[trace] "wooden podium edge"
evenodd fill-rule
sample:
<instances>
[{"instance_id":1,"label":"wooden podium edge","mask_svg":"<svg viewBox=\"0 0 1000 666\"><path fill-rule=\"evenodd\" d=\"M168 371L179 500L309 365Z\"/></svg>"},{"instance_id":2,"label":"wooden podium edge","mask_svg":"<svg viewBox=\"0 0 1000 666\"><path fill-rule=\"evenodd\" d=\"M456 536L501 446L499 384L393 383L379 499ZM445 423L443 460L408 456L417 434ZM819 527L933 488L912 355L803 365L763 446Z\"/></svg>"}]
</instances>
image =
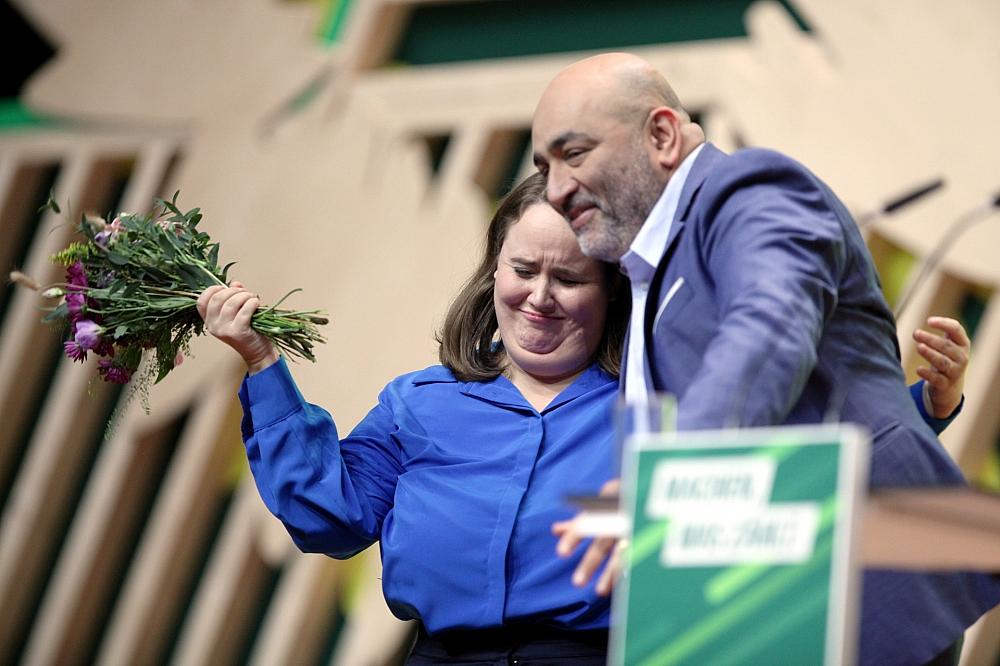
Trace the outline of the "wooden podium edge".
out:
<instances>
[{"instance_id":1,"label":"wooden podium edge","mask_svg":"<svg viewBox=\"0 0 1000 666\"><path fill-rule=\"evenodd\" d=\"M883 489L872 492L860 505L859 548L861 566L868 568L909 569L929 571L969 570L1000 573L1000 493L966 487L937 487L924 487ZM575 519L579 533L584 536L624 536L628 528L626 517L619 512L617 497L575 496L567 499L581 510Z\"/></svg>"}]
</instances>

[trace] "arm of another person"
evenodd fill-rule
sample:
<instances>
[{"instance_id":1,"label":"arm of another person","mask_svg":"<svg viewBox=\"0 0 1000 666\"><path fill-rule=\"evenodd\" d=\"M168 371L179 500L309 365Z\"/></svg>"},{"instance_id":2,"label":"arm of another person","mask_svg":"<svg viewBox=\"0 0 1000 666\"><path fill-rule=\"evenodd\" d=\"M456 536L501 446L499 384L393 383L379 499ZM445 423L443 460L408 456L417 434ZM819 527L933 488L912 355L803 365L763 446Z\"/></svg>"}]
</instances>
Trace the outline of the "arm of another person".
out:
<instances>
[{"instance_id":1,"label":"arm of another person","mask_svg":"<svg viewBox=\"0 0 1000 666\"><path fill-rule=\"evenodd\" d=\"M242 432L250 466L260 494L268 509L282 521L298 548L308 552L322 552L337 557L348 557L362 550L379 538L382 522L392 505L395 483L402 470L397 450L391 439L392 413L384 392L378 404L343 442L339 442L336 426L328 413L304 400L270 340L250 329L250 320L260 301L239 282L230 287L211 287L202 294L197 304L207 331L241 354L249 370L239 393L244 412Z\"/></svg>"}]
</instances>

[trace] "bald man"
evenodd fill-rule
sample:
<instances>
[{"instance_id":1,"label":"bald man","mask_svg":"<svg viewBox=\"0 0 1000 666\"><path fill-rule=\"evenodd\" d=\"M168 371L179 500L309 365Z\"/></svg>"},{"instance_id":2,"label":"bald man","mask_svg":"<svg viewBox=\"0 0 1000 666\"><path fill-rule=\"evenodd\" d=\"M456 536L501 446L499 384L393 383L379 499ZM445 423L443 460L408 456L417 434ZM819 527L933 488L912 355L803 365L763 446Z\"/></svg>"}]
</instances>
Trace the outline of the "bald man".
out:
<instances>
[{"instance_id":1,"label":"bald man","mask_svg":"<svg viewBox=\"0 0 1000 666\"><path fill-rule=\"evenodd\" d=\"M575 63L558 74L545 91L536 109L532 129L534 162L547 179L547 199L571 226L585 255L620 264L632 282L633 312L624 373L625 396L637 400L652 391L667 391L678 397L678 428L685 430L739 426L820 423L832 417L864 425L873 433L871 485L963 484L964 478L920 416L904 383L894 320L884 300L872 261L848 211L830 190L801 164L771 150L747 149L728 155L706 142L702 129L692 121L668 83L649 63L629 54L606 54ZM920 574L869 570L864 576L859 661L864 664L925 664L943 657L971 623L1000 600L1000 586L990 577L973 574ZM590 576L608 544L595 544L584 558L583 573Z\"/></svg>"}]
</instances>

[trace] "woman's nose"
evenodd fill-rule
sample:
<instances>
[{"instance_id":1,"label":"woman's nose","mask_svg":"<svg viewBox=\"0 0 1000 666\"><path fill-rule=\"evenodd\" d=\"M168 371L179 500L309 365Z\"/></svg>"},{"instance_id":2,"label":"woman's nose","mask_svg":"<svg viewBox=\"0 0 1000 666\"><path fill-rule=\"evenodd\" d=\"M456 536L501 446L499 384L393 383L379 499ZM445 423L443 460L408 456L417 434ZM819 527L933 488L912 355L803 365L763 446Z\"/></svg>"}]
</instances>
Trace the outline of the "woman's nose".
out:
<instances>
[{"instance_id":1,"label":"woman's nose","mask_svg":"<svg viewBox=\"0 0 1000 666\"><path fill-rule=\"evenodd\" d=\"M535 308L541 311L551 310L554 305L554 301L552 293L550 280L540 277L535 280L531 290L528 296L529 303Z\"/></svg>"}]
</instances>

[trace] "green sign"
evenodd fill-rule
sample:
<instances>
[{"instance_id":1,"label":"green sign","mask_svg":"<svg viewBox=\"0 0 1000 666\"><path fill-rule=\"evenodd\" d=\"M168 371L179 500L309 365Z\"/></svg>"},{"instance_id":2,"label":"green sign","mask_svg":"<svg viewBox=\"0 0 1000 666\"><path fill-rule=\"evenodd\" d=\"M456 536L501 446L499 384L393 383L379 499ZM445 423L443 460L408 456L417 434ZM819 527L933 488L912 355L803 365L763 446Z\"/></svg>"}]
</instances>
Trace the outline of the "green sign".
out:
<instances>
[{"instance_id":1,"label":"green sign","mask_svg":"<svg viewBox=\"0 0 1000 666\"><path fill-rule=\"evenodd\" d=\"M622 495L632 526L624 574L614 598L610 663L643 666L682 664L742 665L753 664L838 665L855 661L859 576L852 537L867 480L868 436L860 429L840 425L694 432L647 435L630 439L630 468L626 469Z\"/></svg>"}]
</instances>

